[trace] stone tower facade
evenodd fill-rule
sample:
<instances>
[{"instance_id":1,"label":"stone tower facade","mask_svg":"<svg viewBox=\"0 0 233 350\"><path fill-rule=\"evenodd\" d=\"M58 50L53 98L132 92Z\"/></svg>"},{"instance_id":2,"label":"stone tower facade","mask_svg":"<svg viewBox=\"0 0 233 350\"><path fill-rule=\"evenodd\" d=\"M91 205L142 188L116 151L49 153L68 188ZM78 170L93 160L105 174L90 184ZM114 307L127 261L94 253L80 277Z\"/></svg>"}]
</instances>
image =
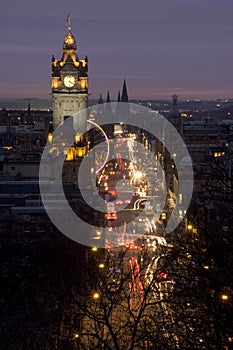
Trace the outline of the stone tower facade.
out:
<instances>
[{"instance_id":1,"label":"stone tower facade","mask_svg":"<svg viewBox=\"0 0 233 350\"><path fill-rule=\"evenodd\" d=\"M79 59L77 53L77 45L74 37L71 31L70 20L68 17L68 32L64 39L62 56L60 60L56 60L54 56L52 58L52 91L53 113L53 117L54 131L67 117L74 116L78 111L88 108L88 61L87 56L82 60ZM79 119L74 121L77 133L82 133L86 131L86 115L84 111Z\"/></svg>"}]
</instances>

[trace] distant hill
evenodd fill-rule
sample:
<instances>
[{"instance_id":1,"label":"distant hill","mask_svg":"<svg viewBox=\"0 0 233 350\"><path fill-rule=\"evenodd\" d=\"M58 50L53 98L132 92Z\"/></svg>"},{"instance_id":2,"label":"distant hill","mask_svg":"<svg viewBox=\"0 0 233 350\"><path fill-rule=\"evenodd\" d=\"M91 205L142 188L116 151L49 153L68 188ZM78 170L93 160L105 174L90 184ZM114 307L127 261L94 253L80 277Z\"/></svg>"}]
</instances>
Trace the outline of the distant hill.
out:
<instances>
[{"instance_id":1,"label":"distant hill","mask_svg":"<svg viewBox=\"0 0 233 350\"><path fill-rule=\"evenodd\" d=\"M233 100L199 100L192 100L188 101L178 101L177 107L182 111L195 111L196 115L199 116L204 115L202 114L210 115L215 118L226 119L232 119L233 115ZM4 108L9 109L15 109L24 110L28 108L28 103L30 102L31 109L52 109L52 96L51 99L32 98L10 99L0 99L0 109ZM172 100L155 100L157 101L149 100L130 100L131 103L136 103L146 107L149 107L153 109L160 110L162 114L165 110L169 110L172 106ZM96 99L89 99L89 106L96 105L99 101Z\"/></svg>"},{"instance_id":2,"label":"distant hill","mask_svg":"<svg viewBox=\"0 0 233 350\"><path fill-rule=\"evenodd\" d=\"M29 101L30 103L31 109L51 109L52 107L52 100L48 99L32 98L25 98L21 99L0 99L0 108L15 109L27 109L28 105Z\"/></svg>"},{"instance_id":3,"label":"distant hill","mask_svg":"<svg viewBox=\"0 0 233 350\"><path fill-rule=\"evenodd\" d=\"M22 110L28 108L28 104L30 101L30 105L31 109L52 109L52 98L50 99L32 98L12 99L1 99L0 97L0 108L13 109L17 109ZM89 106L94 105L98 103L98 100L89 100Z\"/></svg>"}]
</instances>

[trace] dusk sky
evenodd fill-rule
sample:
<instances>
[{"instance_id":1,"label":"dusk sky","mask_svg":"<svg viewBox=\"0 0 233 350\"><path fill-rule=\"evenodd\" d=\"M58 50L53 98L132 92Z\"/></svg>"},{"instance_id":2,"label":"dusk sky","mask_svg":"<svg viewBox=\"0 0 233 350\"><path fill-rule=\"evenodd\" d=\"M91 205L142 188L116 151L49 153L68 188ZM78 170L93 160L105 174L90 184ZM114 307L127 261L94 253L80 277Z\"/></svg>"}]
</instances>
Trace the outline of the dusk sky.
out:
<instances>
[{"instance_id":1,"label":"dusk sky","mask_svg":"<svg viewBox=\"0 0 233 350\"><path fill-rule=\"evenodd\" d=\"M118 89L122 88L123 78L127 79L129 98L169 99L173 93L177 93L181 99L233 98L233 0L106 0L64 1L58 0L2 0L0 15L0 59L1 65L0 98L14 98L29 97L50 98L51 86L51 57L53 53L57 59L61 57L63 40L67 32L66 23L67 14L70 13L72 30L78 45L78 55L81 60L87 54L89 58L89 90L92 99L98 97L101 91L105 98L108 89L112 99L116 99Z\"/></svg>"}]
</instances>

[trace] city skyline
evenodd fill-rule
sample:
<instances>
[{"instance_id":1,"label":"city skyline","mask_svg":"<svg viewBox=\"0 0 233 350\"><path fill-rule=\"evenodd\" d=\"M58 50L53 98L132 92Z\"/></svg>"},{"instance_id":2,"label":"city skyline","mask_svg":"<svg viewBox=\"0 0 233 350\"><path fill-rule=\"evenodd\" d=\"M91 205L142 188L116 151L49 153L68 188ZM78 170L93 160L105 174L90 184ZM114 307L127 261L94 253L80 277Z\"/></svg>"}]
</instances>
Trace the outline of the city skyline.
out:
<instances>
[{"instance_id":1,"label":"city skyline","mask_svg":"<svg viewBox=\"0 0 233 350\"><path fill-rule=\"evenodd\" d=\"M200 0L189 4L182 0L176 1L175 6L171 0L165 1L122 1L109 5L108 1L102 0L97 5L92 0L87 3L78 4L71 0L68 5L60 1L54 6L43 1L33 4L27 0L22 0L15 5L12 1L2 3L1 20L1 41L2 63L0 89L0 98L22 98L26 97L50 98L51 88L51 58L53 53L56 57L61 57L63 40L67 32L66 21L67 14L70 13L72 30L78 45L78 54L81 59L87 54L89 59L90 97L97 98L101 92L106 99L108 89L114 101L126 77L130 99L144 98L153 99L169 99L174 92L182 99L191 99L232 98L233 84L232 64L233 47L230 43L233 32L232 18L233 4L228 0L222 2L206 0L203 5Z\"/></svg>"}]
</instances>

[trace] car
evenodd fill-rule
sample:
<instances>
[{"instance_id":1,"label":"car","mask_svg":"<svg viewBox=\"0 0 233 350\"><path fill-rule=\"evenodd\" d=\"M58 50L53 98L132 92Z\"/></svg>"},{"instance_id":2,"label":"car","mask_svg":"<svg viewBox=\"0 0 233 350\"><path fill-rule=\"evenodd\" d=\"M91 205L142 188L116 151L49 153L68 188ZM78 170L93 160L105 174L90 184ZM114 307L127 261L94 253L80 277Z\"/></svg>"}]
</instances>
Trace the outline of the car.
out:
<instances>
[{"instance_id":1,"label":"car","mask_svg":"<svg viewBox=\"0 0 233 350\"><path fill-rule=\"evenodd\" d=\"M105 215L105 220L109 221L113 221L117 220L117 215L115 211L113 212L107 212Z\"/></svg>"}]
</instances>

